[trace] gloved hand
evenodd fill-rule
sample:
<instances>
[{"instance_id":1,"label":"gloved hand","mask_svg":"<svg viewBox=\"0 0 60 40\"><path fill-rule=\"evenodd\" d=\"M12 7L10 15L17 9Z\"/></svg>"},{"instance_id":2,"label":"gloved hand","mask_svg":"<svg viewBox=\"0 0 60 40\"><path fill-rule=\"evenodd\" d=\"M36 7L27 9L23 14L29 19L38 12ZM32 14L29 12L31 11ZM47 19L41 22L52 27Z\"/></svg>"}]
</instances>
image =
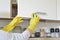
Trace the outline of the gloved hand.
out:
<instances>
[{"instance_id":1,"label":"gloved hand","mask_svg":"<svg viewBox=\"0 0 60 40\"><path fill-rule=\"evenodd\" d=\"M32 25L36 26L38 24L39 20L39 18L37 14L35 13L36 14L32 14L32 17L30 21L30 25Z\"/></svg>"},{"instance_id":2,"label":"gloved hand","mask_svg":"<svg viewBox=\"0 0 60 40\"><path fill-rule=\"evenodd\" d=\"M5 26L4 26L2 30L6 31L7 32L8 32L12 31L13 27L14 29L17 24L22 22L23 21L21 17L16 16L10 23Z\"/></svg>"},{"instance_id":3,"label":"gloved hand","mask_svg":"<svg viewBox=\"0 0 60 40\"><path fill-rule=\"evenodd\" d=\"M38 17L36 13L35 13L31 15L33 16L32 17L30 21L30 25L29 25L28 29L31 29L33 32L35 28L39 21L39 15Z\"/></svg>"}]
</instances>

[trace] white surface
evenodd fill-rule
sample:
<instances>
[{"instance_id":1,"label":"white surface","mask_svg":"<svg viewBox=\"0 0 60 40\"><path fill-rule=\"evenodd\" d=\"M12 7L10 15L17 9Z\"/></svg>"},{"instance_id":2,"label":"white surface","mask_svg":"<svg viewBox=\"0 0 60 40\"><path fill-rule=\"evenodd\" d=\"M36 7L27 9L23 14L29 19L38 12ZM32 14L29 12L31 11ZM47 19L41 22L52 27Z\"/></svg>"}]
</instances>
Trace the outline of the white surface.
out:
<instances>
[{"instance_id":1,"label":"white surface","mask_svg":"<svg viewBox=\"0 0 60 40\"><path fill-rule=\"evenodd\" d=\"M50 33L50 28L48 26L46 29L45 27L45 32L48 33Z\"/></svg>"},{"instance_id":2,"label":"white surface","mask_svg":"<svg viewBox=\"0 0 60 40\"><path fill-rule=\"evenodd\" d=\"M11 40L8 38L11 38L9 34L10 33L8 33L4 31L0 30L0 40Z\"/></svg>"},{"instance_id":3,"label":"white surface","mask_svg":"<svg viewBox=\"0 0 60 40\"><path fill-rule=\"evenodd\" d=\"M57 19L60 20L60 0L57 0Z\"/></svg>"},{"instance_id":4,"label":"white surface","mask_svg":"<svg viewBox=\"0 0 60 40\"><path fill-rule=\"evenodd\" d=\"M0 18L6 18L4 17L9 18L10 16L10 1L12 0L0 0Z\"/></svg>"},{"instance_id":5,"label":"white surface","mask_svg":"<svg viewBox=\"0 0 60 40\"><path fill-rule=\"evenodd\" d=\"M31 13L39 12L43 12L42 13L38 15L43 19L56 19L56 0L23 0L25 1L21 0L16 1L18 2L18 16L27 17L29 18ZM45 13L47 14L42 14Z\"/></svg>"},{"instance_id":6,"label":"white surface","mask_svg":"<svg viewBox=\"0 0 60 40\"><path fill-rule=\"evenodd\" d=\"M22 33L23 34L17 33L9 33L2 30L0 30L0 40L28 40L30 36L30 32L27 30Z\"/></svg>"}]
</instances>

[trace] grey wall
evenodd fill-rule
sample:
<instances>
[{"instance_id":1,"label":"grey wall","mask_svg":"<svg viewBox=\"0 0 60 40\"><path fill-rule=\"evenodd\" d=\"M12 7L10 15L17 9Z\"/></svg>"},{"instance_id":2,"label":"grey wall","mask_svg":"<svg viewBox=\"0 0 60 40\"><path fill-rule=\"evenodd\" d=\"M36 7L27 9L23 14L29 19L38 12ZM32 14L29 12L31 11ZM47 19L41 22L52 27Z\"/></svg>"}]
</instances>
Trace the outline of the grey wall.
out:
<instances>
[{"instance_id":1,"label":"grey wall","mask_svg":"<svg viewBox=\"0 0 60 40\"><path fill-rule=\"evenodd\" d=\"M60 23L50 22L39 22L39 23L36 28L35 30L37 31L38 30L41 28L43 29L44 28L48 28L55 27L59 27L60 29ZM16 29L12 31L14 32L18 32L16 31L20 32L20 27L19 29L20 25L22 28L25 28L29 26L29 21L26 21L22 22L22 23L17 25L18 27L14 28ZM0 20L0 28L9 23L11 20Z\"/></svg>"}]
</instances>

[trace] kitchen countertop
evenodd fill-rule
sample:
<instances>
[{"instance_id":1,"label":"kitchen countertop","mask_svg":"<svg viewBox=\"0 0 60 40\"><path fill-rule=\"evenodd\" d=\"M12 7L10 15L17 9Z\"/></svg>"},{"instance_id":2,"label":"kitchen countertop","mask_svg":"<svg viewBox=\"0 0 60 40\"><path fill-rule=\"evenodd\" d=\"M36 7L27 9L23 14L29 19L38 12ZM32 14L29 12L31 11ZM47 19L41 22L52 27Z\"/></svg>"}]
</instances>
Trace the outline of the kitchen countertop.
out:
<instances>
[{"instance_id":1,"label":"kitchen countertop","mask_svg":"<svg viewBox=\"0 0 60 40\"><path fill-rule=\"evenodd\" d=\"M60 40L60 38L31 38L28 40Z\"/></svg>"}]
</instances>

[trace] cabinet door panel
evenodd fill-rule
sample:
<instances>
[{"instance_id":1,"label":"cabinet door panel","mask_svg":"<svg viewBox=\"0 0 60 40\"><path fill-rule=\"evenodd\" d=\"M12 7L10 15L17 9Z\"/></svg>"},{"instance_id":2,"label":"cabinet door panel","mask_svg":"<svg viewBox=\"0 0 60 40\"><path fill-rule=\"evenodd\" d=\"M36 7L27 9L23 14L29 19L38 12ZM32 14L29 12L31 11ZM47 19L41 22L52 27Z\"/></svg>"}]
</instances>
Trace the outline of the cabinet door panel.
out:
<instances>
[{"instance_id":1,"label":"cabinet door panel","mask_svg":"<svg viewBox=\"0 0 60 40\"><path fill-rule=\"evenodd\" d=\"M60 0L57 0L57 20L60 20Z\"/></svg>"},{"instance_id":2,"label":"cabinet door panel","mask_svg":"<svg viewBox=\"0 0 60 40\"><path fill-rule=\"evenodd\" d=\"M11 4L11 2L10 4L11 0L0 0L0 18L10 18L10 12L11 10L10 11Z\"/></svg>"},{"instance_id":3,"label":"cabinet door panel","mask_svg":"<svg viewBox=\"0 0 60 40\"><path fill-rule=\"evenodd\" d=\"M40 12L38 15L43 19L56 19L56 0L23 0L25 1L21 0L16 1L18 2L18 15L24 17L30 17L30 15L31 13ZM53 14L55 15L52 15Z\"/></svg>"}]
</instances>

